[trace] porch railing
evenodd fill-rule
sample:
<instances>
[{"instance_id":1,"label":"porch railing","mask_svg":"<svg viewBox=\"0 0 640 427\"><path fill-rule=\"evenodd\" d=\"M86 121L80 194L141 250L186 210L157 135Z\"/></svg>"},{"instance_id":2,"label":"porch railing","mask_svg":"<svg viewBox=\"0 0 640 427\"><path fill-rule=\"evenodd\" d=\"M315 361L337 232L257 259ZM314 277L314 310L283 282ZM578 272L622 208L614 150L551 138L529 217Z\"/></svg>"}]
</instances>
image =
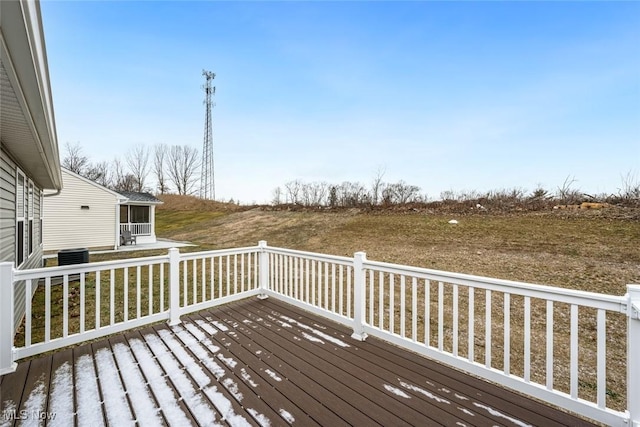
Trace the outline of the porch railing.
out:
<instances>
[{"instance_id":1,"label":"porch railing","mask_svg":"<svg viewBox=\"0 0 640 427\"><path fill-rule=\"evenodd\" d=\"M173 249L163 256L21 271L4 262L0 266L0 374L12 372L18 359L162 320L177 325L181 315L250 296L275 297L353 328L353 339L364 340L370 335L612 426L640 426L640 285L629 285L625 296L613 296L371 261L361 252L351 258L269 247L263 242L254 247L183 254ZM26 291L41 288L27 304L23 332L13 335L13 295L15 286L26 286ZM626 378L612 377L613 366L626 367ZM626 343L626 352L615 345L620 340ZM44 318L32 316L35 311L44 312Z\"/></svg>"},{"instance_id":2,"label":"porch railing","mask_svg":"<svg viewBox=\"0 0 640 427\"><path fill-rule=\"evenodd\" d=\"M130 231L133 236L147 236L152 234L152 229L150 223L120 223L120 229L121 233L124 231Z\"/></svg>"}]
</instances>

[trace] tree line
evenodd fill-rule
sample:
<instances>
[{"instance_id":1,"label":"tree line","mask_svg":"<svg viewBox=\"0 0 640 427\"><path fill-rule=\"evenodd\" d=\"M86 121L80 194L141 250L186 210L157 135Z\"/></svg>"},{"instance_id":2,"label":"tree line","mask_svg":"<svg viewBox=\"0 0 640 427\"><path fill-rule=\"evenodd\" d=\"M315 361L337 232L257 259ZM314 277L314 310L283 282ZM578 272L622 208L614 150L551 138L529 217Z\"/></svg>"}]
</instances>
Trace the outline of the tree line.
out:
<instances>
[{"instance_id":1,"label":"tree line","mask_svg":"<svg viewBox=\"0 0 640 427\"><path fill-rule=\"evenodd\" d=\"M71 171L98 183L103 186L118 191L153 192L160 194L175 192L182 195L194 195L198 190L200 160L199 153L195 148L185 145L173 145L159 144L149 147L142 145L132 146L126 153L123 161L117 156L111 161L92 162L89 157L85 155L79 143L74 144L66 143L65 148L65 154L62 160L62 166Z\"/></svg>"},{"instance_id":2,"label":"tree line","mask_svg":"<svg viewBox=\"0 0 640 427\"><path fill-rule=\"evenodd\" d=\"M272 195L272 205L291 204L308 207L342 207L385 206L426 202L427 196L423 195L419 186L409 184L402 180L395 183L388 183L383 181L384 171L379 168L369 186L358 182L345 181L339 184L331 184L325 181L317 182L304 182L300 180L292 180L274 189Z\"/></svg>"}]
</instances>

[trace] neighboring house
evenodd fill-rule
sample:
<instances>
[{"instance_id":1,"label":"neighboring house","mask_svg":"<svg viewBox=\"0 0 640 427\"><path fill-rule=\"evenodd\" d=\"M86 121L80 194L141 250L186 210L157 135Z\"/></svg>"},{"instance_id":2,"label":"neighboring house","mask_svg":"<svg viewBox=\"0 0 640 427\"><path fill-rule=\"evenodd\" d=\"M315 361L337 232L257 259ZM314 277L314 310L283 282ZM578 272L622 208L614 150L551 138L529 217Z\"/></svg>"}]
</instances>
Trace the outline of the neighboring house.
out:
<instances>
[{"instance_id":1,"label":"neighboring house","mask_svg":"<svg viewBox=\"0 0 640 427\"><path fill-rule=\"evenodd\" d=\"M62 184L58 147L44 36L39 2L31 1L0 1L0 262L13 262L17 268L24 269L42 266L43 240L41 221L44 189L61 190ZM14 311L15 327L19 325L25 311L25 286L17 286Z\"/></svg>"},{"instance_id":2,"label":"neighboring house","mask_svg":"<svg viewBox=\"0 0 640 427\"><path fill-rule=\"evenodd\" d=\"M129 230L137 239L137 244L152 243L156 242L155 227L155 206L163 203L148 193L116 192L66 169L62 167L63 190L57 195L45 198L44 207L46 214L44 218L44 248L46 252L77 248L102 249L116 249L120 244L120 236L123 230Z\"/></svg>"}]
</instances>

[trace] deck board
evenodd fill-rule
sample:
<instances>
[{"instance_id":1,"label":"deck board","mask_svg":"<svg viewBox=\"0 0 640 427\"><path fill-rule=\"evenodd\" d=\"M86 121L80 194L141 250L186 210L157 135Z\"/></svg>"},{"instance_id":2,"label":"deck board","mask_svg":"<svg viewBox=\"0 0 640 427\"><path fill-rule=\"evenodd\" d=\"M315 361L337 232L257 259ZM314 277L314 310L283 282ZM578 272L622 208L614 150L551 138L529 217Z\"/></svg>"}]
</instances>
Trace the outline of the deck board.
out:
<instances>
[{"instance_id":1,"label":"deck board","mask_svg":"<svg viewBox=\"0 0 640 427\"><path fill-rule=\"evenodd\" d=\"M305 425L368 425L397 426L408 425L525 426L593 425L583 420L374 338L361 342L352 339L348 328L271 298L266 300L252 298L189 315L177 327L159 324L19 363L16 372L0 378L0 410L38 408L44 412L57 412L59 425L115 425L119 424L156 425L248 425L258 426ZM0 418L0 426L21 425L14 417Z\"/></svg>"}]
</instances>

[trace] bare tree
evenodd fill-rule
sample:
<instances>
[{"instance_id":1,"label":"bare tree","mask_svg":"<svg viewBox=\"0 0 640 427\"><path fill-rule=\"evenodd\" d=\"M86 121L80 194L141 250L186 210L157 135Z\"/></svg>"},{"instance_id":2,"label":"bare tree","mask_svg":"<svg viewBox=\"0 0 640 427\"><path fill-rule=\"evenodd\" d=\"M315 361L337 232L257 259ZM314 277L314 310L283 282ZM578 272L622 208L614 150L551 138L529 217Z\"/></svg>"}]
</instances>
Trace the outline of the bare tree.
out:
<instances>
[{"instance_id":1,"label":"bare tree","mask_svg":"<svg viewBox=\"0 0 640 427\"><path fill-rule=\"evenodd\" d=\"M272 204L275 206L277 206L281 204L282 191L281 187L278 186L278 187L274 189L272 195L273 193Z\"/></svg>"},{"instance_id":2,"label":"bare tree","mask_svg":"<svg viewBox=\"0 0 640 427\"><path fill-rule=\"evenodd\" d=\"M381 191L383 186L383 182L382 180L386 171L382 166L378 166L373 179L371 186L371 203L376 206L379 202L379 199L381 195Z\"/></svg>"},{"instance_id":3,"label":"bare tree","mask_svg":"<svg viewBox=\"0 0 640 427\"><path fill-rule=\"evenodd\" d=\"M133 174L129 173L125 170L123 165L119 158L116 157L112 163L112 185L114 190L119 191L138 191L139 183L137 179Z\"/></svg>"},{"instance_id":4,"label":"bare tree","mask_svg":"<svg viewBox=\"0 0 640 427\"><path fill-rule=\"evenodd\" d=\"M167 172L169 179L174 185L178 193L182 195L193 194L195 191L195 186L197 182L197 178L196 174L199 167L199 162L198 151L192 147L175 145L170 147L168 154Z\"/></svg>"},{"instance_id":5,"label":"bare tree","mask_svg":"<svg viewBox=\"0 0 640 427\"><path fill-rule=\"evenodd\" d=\"M135 191L142 192L145 188L145 181L149 171L148 167L149 151L147 147L139 144L134 146L128 150L126 160L127 166L128 164L130 174L134 176L136 182Z\"/></svg>"},{"instance_id":6,"label":"bare tree","mask_svg":"<svg viewBox=\"0 0 640 427\"><path fill-rule=\"evenodd\" d=\"M567 176L564 181L562 185L557 189L557 197L565 204L572 204L576 203L580 200L581 196L581 191L573 188L572 187L576 180L574 177Z\"/></svg>"},{"instance_id":7,"label":"bare tree","mask_svg":"<svg viewBox=\"0 0 640 427\"><path fill-rule=\"evenodd\" d=\"M79 143L71 144L68 141L65 145L66 154L62 161L62 165L67 169L80 175L83 175L84 172L89 163L89 158L83 154L82 148Z\"/></svg>"},{"instance_id":8,"label":"bare tree","mask_svg":"<svg viewBox=\"0 0 640 427\"><path fill-rule=\"evenodd\" d=\"M111 169L109 162L105 161L92 164L87 166L84 172L84 176L89 179L105 187L109 188L113 186Z\"/></svg>"},{"instance_id":9,"label":"bare tree","mask_svg":"<svg viewBox=\"0 0 640 427\"><path fill-rule=\"evenodd\" d=\"M286 199L288 203L296 204L300 203L299 195L301 191L302 184L300 180L289 181L289 182L285 183L286 195Z\"/></svg>"},{"instance_id":10,"label":"bare tree","mask_svg":"<svg viewBox=\"0 0 640 427\"><path fill-rule=\"evenodd\" d=\"M154 147L153 168L153 174L157 182L158 190L160 194L164 194L169 191L167 175L165 169L167 158L168 147L164 144L159 144Z\"/></svg>"}]
</instances>

